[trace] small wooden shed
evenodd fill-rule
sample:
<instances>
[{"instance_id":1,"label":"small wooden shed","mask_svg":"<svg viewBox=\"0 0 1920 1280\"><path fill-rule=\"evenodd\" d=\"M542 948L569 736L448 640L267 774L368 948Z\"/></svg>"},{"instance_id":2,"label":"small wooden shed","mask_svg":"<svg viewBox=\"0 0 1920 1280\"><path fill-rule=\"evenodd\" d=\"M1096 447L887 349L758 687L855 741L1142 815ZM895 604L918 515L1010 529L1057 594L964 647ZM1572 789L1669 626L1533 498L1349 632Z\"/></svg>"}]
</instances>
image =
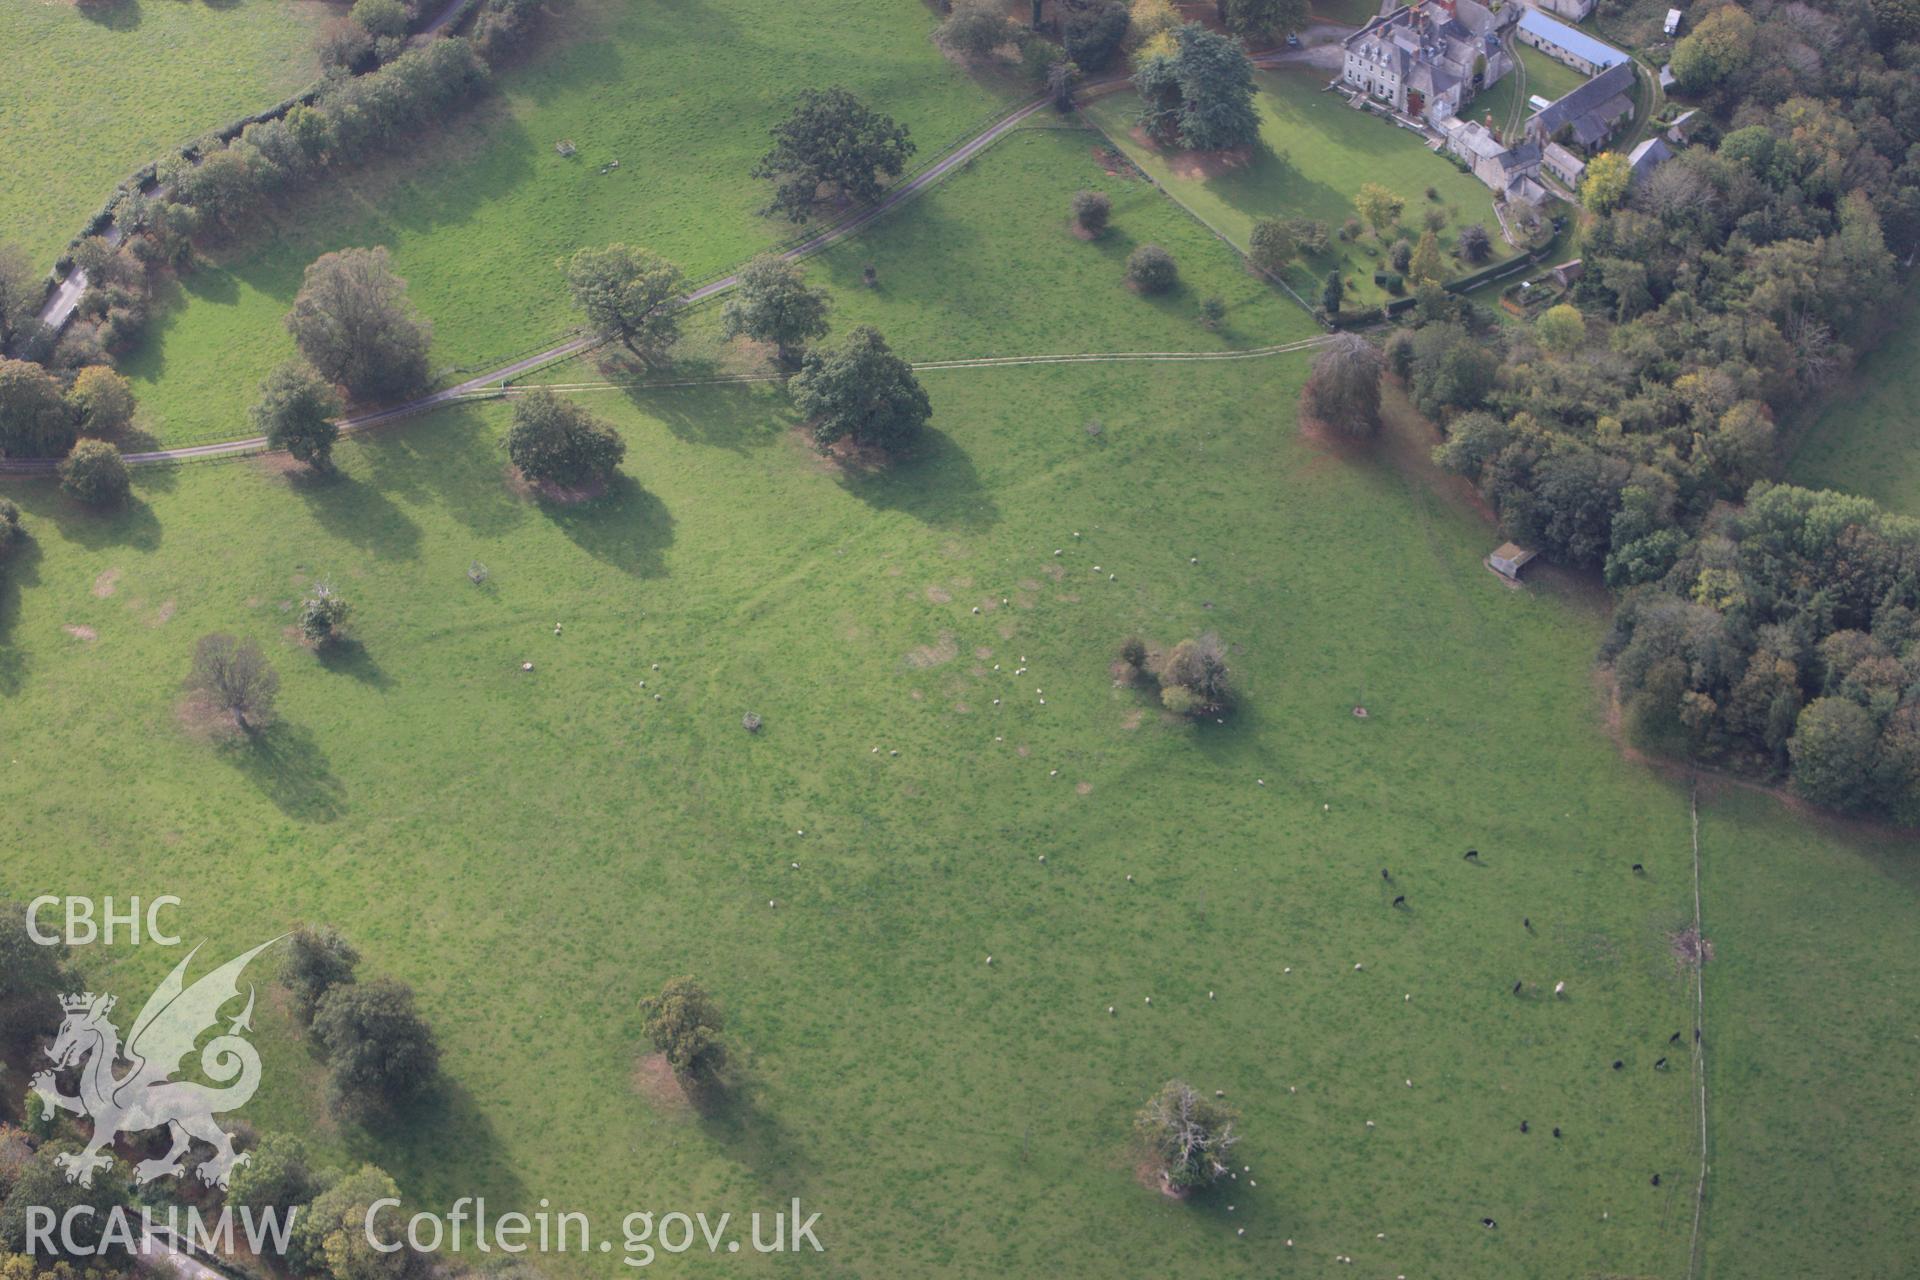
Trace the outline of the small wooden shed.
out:
<instances>
[{"instance_id":1,"label":"small wooden shed","mask_svg":"<svg viewBox=\"0 0 1920 1280\"><path fill-rule=\"evenodd\" d=\"M1507 580L1517 582L1523 569L1537 554L1534 550L1523 548L1509 541L1490 553L1486 562L1489 568Z\"/></svg>"}]
</instances>

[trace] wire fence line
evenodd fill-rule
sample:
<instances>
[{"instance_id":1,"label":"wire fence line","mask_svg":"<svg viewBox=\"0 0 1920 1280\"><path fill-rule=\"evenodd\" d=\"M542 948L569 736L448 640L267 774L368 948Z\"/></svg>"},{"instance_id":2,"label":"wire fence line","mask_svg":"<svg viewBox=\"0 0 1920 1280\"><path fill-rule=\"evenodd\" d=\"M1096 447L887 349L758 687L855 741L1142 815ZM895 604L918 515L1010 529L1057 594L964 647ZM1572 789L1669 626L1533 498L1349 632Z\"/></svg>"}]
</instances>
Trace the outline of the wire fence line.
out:
<instances>
[{"instance_id":1,"label":"wire fence line","mask_svg":"<svg viewBox=\"0 0 1920 1280\"><path fill-rule=\"evenodd\" d=\"M1700 1166L1694 1199L1694 1210L1689 1249L1687 1278L1693 1280L1698 1275L1703 1253L1702 1230L1706 1184L1710 1165L1704 997L1705 940L1702 933L1701 868L1698 806L1698 779L1690 779L1689 802L1691 829L1694 909L1693 914L1694 948L1693 969L1695 1009L1695 1033L1691 1058L1697 1086L1700 1153Z\"/></svg>"}]
</instances>

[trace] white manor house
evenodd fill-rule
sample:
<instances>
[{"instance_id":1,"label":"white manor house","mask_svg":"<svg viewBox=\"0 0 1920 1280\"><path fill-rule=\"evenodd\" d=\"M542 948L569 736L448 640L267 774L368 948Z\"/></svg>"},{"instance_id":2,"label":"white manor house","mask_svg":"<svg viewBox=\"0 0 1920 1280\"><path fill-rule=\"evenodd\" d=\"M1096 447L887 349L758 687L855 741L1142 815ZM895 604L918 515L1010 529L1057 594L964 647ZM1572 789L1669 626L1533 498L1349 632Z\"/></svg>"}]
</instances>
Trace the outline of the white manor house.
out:
<instances>
[{"instance_id":1,"label":"white manor house","mask_svg":"<svg viewBox=\"0 0 1920 1280\"><path fill-rule=\"evenodd\" d=\"M1425 120L1435 128L1448 117L1456 116L1475 94L1496 82L1511 70L1512 62L1502 40L1521 17L1521 5L1509 4L1498 14L1473 0L1425 0L1374 19L1344 42L1343 82L1411 117Z\"/></svg>"},{"instance_id":2,"label":"white manor house","mask_svg":"<svg viewBox=\"0 0 1920 1280\"><path fill-rule=\"evenodd\" d=\"M1538 205L1550 198L1549 180L1577 186L1585 163L1573 148L1597 154L1631 116L1635 68L1625 54L1531 6L1510 0L1496 10L1472 0L1418 0L1376 17L1345 41L1340 83L1349 90L1391 107L1402 119L1419 124L1502 198ZM1527 44L1591 77L1560 100L1534 110L1516 137L1502 138L1489 122L1472 122L1466 109L1474 97L1514 70L1510 41Z\"/></svg>"}]
</instances>

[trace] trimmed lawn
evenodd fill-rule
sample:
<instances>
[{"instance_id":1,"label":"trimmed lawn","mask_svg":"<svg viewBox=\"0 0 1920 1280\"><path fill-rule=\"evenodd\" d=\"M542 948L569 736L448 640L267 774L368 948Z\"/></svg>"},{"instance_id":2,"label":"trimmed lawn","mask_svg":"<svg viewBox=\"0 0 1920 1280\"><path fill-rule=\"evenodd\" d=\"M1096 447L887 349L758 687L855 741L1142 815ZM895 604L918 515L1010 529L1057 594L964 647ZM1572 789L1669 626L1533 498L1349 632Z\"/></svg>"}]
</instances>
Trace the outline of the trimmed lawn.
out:
<instances>
[{"instance_id":1,"label":"trimmed lawn","mask_svg":"<svg viewBox=\"0 0 1920 1280\"><path fill-rule=\"evenodd\" d=\"M1288 280L1309 302L1317 303L1322 280L1336 265L1348 282L1347 306L1378 305L1390 296L1372 281L1373 273L1387 265L1386 246L1400 235L1417 240L1424 210L1439 207L1448 217L1440 236L1443 251L1451 251L1460 227L1478 221L1490 232L1496 261L1513 253L1499 235L1489 189L1446 159L1429 152L1415 136L1376 116L1348 108L1340 98L1323 92L1324 74L1302 68L1257 72L1263 144L1249 163L1212 178L1176 176L1166 157L1132 136L1139 101L1130 91L1100 98L1088 105L1088 112L1130 157L1196 215L1243 250L1255 219L1271 215L1308 217L1327 223L1332 231L1355 214L1352 202L1361 185L1370 181L1390 188L1408 202L1402 230L1378 242L1369 230L1354 244L1333 239L1328 253L1293 265ZM1436 202L1424 197L1429 185L1440 194ZM1468 268L1453 262L1455 275Z\"/></svg>"},{"instance_id":2,"label":"trimmed lawn","mask_svg":"<svg viewBox=\"0 0 1920 1280\"><path fill-rule=\"evenodd\" d=\"M1788 478L1797 484L1820 488L1834 488L1870 497L1891 510L1920 517L1920 449L1915 448L1914 405L1920 402L1920 317L1910 309L1850 377L1852 390L1825 405L1802 436L1788 469Z\"/></svg>"},{"instance_id":3,"label":"trimmed lawn","mask_svg":"<svg viewBox=\"0 0 1920 1280\"><path fill-rule=\"evenodd\" d=\"M1312 17L1360 27L1380 13L1380 6L1377 0L1319 0L1311 5Z\"/></svg>"},{"instance_id":4,"label":"trimmed lawn","mask_svg":"<svg viewBox=\"0 0 1920 1280\"><path fill-rule=\"evenodd\" d=\"M343 9L313 0L127 0L92 18L71 4L20 0L0 6L0 43L12 65L0 101L0 136L6 139L7 173L0 185L0 236L26 250L38 266L49 269L82 224L136 168L215 127L269 106L313 81L319 70L310 48L315 29Z\"/></svg>"},{"instance_id":5,"label":"trimmed lawn","mask_svg":"<svg viewBox=\"0 0 1920 1280\"><path fill-rule=\"evenodd\" d=\"M1522 122L1534 112L1523 104L1532 96L1539 95L1551 101L1563 96L1587 81L1588 77L1532 47L1515 43L1524 76L1511 73L1473 100L1467 107L1471 119L1484 121L1490 114L1495 129L1505 129L1513 116L1516 101L1524 105L1518 117Z\"/></svg>"},{"instance_id":6,"label":"trimmed lawn","mask_svg":"<svg viewBox=\"0 0 1920 1280\"><path fill-rule=\"evenodd\" d=\"M693 7L578 0L550 22L549 39L523 67L498 75L491 96L400 156L350 173L285 210L247 244L224 251L185 282L146 343L121 363L142 401L146 429L166 444L238 436L258 381L293 348L280 323L308 262L344 246L386 244L415 301L436 326L435 363L447 376L545 345L576 322L554 262L577 247L622 241L645 245L679 262L694 278L720 271L793 234L792 225L757 216L769 184L747 177L797 90L840 83L909 126L923 161L988 122L1008 100L947 64L928 40L934 16L911 1L822 0L798 7L729 0ZM572 139L578 154L563 159L553 147Z\"/></svg>"}]
</instances>

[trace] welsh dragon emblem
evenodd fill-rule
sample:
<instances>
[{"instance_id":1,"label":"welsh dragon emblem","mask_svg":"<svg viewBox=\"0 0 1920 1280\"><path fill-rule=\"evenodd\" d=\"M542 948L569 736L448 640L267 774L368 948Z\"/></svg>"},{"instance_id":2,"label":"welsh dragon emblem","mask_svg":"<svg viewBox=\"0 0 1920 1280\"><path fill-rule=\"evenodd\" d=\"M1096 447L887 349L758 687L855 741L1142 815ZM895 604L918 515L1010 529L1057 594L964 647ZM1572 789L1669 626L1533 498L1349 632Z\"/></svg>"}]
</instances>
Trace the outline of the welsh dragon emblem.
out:
<instances>
[{"instance_id":1,"label":"welsh dragon emblem","mask_svg":"<svg viewBox=\"0 0 1920 1280\"><path fill-rule=\"evenodd\" d=\"M89 992L61 997L65 1018L48 1053L56 1068L38 1073L31 1083L50 1120L58 1110L93 1119L95 1132L85 1151L57 1156L69 1182L91 1187L95 1170L112 1165L112 1156L102 1153L121 1135L166 1126L173 1144L164 1157L140 1161L134 1170L140 1183L185 1172L181 1159L195 1138L215 1148L215 1155L200 1166L199 1175L206 1184L226 1187L232 1170L250 1158L233 1149L233 1138L213 1117L239 1108L252 1098L260 1082L261 1064L257 1051L241 1034L250 1030L255 994L249 986L245 1008L199 1051L200 1072L215 1085L173 1081L205 1032L220 1026L220 1009L241 995L237 980L250 961L274 943L268 941L187 986L185 978L197 945L147 1000L123 1046L118 1030L108 1017L117 1002L113 996ZM79 1091L76 1096L59 1093L54 1071L79 1067Z\"/></svg>"}]
</instances>

